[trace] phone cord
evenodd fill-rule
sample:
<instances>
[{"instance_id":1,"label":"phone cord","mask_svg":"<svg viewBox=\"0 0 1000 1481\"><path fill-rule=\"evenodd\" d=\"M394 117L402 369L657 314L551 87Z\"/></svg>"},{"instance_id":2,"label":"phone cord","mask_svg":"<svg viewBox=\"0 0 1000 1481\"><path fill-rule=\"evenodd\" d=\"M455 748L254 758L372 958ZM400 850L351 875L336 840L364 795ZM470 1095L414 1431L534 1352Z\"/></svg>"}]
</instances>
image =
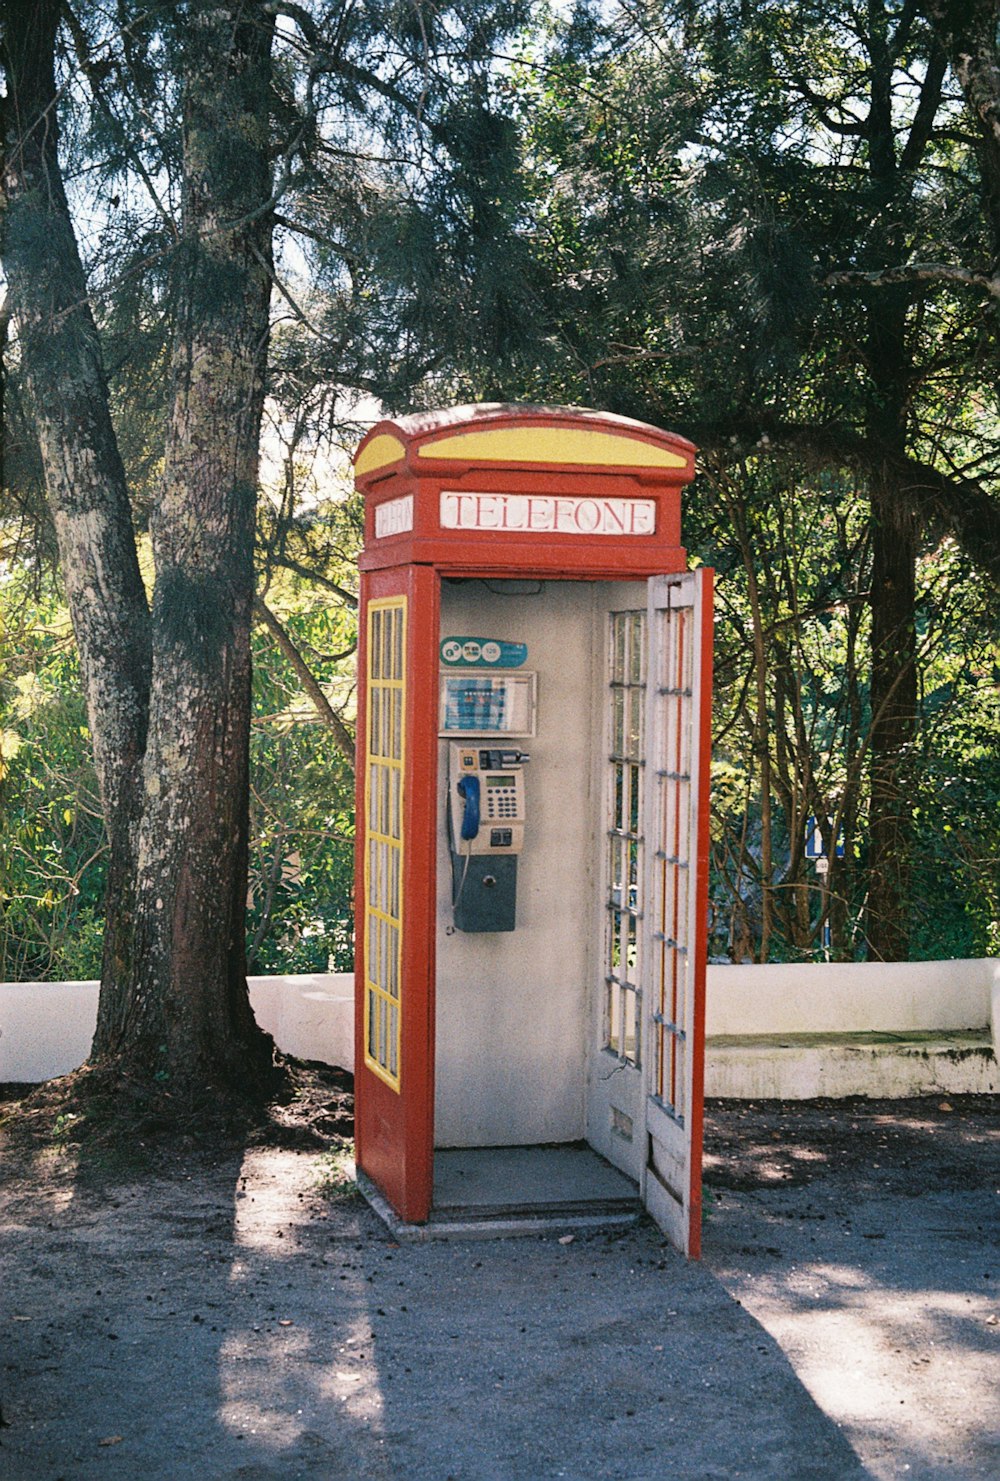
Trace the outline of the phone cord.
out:
<instances>
[{"instance_id":1,"label":"phone cord","mask_svg":"<svg viewBox=\"0 0 1000 1481\"><path fill-rule=\"evenodd\" d=\"M457 893L453 892L452 903L453 919L461 900L465 885L471 856L471 840L468 840L464 863L458 887Z\"/></svg>"}]
</instances>

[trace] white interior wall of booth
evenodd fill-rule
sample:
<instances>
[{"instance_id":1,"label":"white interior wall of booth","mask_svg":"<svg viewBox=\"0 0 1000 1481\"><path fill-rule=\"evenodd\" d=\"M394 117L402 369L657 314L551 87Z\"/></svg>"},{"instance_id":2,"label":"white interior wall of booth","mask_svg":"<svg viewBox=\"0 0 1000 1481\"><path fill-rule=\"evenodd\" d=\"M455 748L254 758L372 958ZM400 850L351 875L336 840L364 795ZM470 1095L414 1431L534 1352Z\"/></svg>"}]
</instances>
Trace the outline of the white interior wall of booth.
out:
<instances>
[{"instance_id":1,"label":"white interior wall of booth","mask_svg":"<svg viewBox=\"0 0 1000 1481\"><path fill-rule=\"evenodd\" d=\"M439 744L437 977L435 1145L439 1147L521 1145L573 1141L585 1137L588 1044L601 1032L602 1000L598 981L604 924L599 891L604 844L603 808L607 615L611 609L646 608L645 582L446 580L442 582L441 636L486 637L528 644L524 670L537 672L537 734L518 743L531 754L526 773L527 825L518 865L516 930L502 933L464 933L452 929L451 874L446 825L447 741Z\"/></svg>"}]
</instances>

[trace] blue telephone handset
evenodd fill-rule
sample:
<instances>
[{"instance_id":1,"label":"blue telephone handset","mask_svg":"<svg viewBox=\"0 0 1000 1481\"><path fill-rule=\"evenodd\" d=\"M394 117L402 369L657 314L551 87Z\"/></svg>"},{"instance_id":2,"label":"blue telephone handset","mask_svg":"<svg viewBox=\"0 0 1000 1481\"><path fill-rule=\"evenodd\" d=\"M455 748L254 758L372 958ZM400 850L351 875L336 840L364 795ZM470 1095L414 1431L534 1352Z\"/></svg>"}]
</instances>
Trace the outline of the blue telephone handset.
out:
<instances>
[{"instance_id":1,"label":"blue telephone handset","mask_svg":"<svg viewBox=\"0 0 1000 1481\"><path fill-rule=\"evenodd\" d=\"M477 838L480 826L480 780L478 776L461 776L457 783L457 791L464 799L465 805L460 830L460 838L467 841Z\"/></svg>"}]
</instances>

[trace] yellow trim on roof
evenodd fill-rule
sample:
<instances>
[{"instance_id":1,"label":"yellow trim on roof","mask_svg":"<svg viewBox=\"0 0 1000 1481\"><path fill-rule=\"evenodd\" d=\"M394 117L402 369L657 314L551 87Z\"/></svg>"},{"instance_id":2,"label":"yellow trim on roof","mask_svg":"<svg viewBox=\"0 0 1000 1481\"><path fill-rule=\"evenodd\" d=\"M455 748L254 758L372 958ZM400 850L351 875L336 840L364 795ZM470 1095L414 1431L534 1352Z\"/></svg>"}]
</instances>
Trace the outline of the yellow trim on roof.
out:
<instances>
[{"instance_id":1,"label":"yellow trim on roof","mask_svg":"<svg viewBox=\"0 0 1000 1481\"><path fill-rule=\"evenodd\" d=\"M479 430L444 437L421 444L418 456L429 459L470 460L480 458L499 462L634 467L685 468L689 460L683 455L649 442L603 431L571 427L522 426Z\"/></svg>"},{"instance_id":2,"label":"yellow trim on roof","mask_svg":"<svg viewBox=\"0 0 1000 1481\"><path fill-rule=\"evenodd\" d=\"M405 445L392 435L382 433L376 436L359 452L355 465L355 471L358 476L400 460L405 454Z\"/></svg>"}]
</instances>

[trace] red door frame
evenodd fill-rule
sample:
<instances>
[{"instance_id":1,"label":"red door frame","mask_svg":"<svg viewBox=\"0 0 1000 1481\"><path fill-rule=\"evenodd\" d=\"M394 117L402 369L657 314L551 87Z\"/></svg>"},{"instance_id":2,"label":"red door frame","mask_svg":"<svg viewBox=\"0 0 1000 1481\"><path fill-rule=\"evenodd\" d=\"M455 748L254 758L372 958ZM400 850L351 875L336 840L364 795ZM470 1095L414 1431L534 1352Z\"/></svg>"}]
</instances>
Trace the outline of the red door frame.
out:
<instances>
[{"instance_id":1,"label":"red door frame","mask_svg":"<svg viewBox=\"0 0 1000 1481\"><path fill-rule=\"evenodd\" d=\"M367 685L362 681L358 693L355 886L356 898L355 1129L357 1165L379 1186L404 1221L426 1222L431 1206L433 1178L437 791L437 663L440 593L439 575L430 566L404 566L362 574L359 619L359 674L368 675L367 639L369 602L399 594L407 597L405 671L409 677L405 693L405 758L403 802L403 899L399 1089L387 1083L366 1063L365 1022L365 868L368 743ZM420 679L433 671L433 685Z\"/></svg>"}]
</instances>

